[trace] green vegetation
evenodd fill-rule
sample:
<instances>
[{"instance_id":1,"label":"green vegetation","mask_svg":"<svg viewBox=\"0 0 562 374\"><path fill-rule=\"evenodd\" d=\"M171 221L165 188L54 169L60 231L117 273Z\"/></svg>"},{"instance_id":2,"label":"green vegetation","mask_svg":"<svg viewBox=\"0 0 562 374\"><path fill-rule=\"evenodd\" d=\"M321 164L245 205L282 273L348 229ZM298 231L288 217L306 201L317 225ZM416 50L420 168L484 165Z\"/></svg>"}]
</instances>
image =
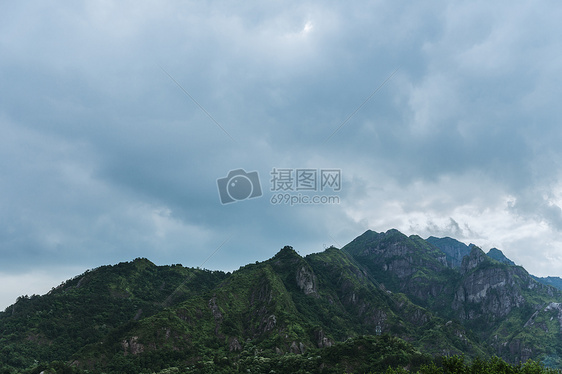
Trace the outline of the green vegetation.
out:
<instances>
[{"instance_id":1,"label":"green vegetation","mask_svg":"<svg viewBox=\"0 0 562 374\"><path fill-rule=\"evenodd\" d=\"M523 364L511 365L496 356L486 359L476 358L468 361L464 356L442 356L433 358L414 349L412 345L400 339L386 335L377 337L369 336L362 336L342 342L326 349L313 349L303 354L290 354L281 355L266 351L259 350L251 343L246 344L243 351L235 356L209 350L202 355L200 360L192 364L186 363L181 354L168 351L156 354L142 354L138 356L121 356L113 360L102 370L83 370L64 362L52 362L48 364L38 364L21 372L25 374L53 373L64 374L108 373L153 373L157 374L186 373L317 373L328 374L351 373L368 373L403 374L408 373L431 374L468 374L472 373L503 374L553 374L562 372L544 367L540 362L529 360ZM13 372L5 369L3 373Z\"/></svg>"},{"instance_id":2,"label":"green vegetation","mask_svg":"<svg viewBox=\"0 0 562 374\"><path fill-rule=\"evenodd\" d=\"M53 289L45 296L19 297L16 303L0 314L0 361L4 366L19 369L31 366L36 362L66 361L81 348L100 341L121 331L135 320L153 315L163 309L169 295L173 295L174 301L182 300L203 290L212 288L226 277L226 273L184 268L180 266L157 266L145 259L137 259L133 262L101 267L78 276Z\"/></svg>"},{"instance_id":3,"label":"green vegetation","mask_svg":"<svg viewBox=\"0 0 562 374\"><path fill-rule=\"evenodd\" d=\"M290 247L283 248L271 259L242 267L231 274L180 266L157 266L146 259L97 268L67 281L44 296L20 297L16 303L0 314L0 373L228 373L232 372L257 373L384 373L418 372L423 373L550 373L539 361L550 367L562 368L562 292L537 282L521 267L503 264L489 258L475 246L459 268L451 268L440 249L417 236L408 237L393 229L385 233L367 232L340 250L332 246L323 252L302 257Z\"/></svg>"}]
</instances>

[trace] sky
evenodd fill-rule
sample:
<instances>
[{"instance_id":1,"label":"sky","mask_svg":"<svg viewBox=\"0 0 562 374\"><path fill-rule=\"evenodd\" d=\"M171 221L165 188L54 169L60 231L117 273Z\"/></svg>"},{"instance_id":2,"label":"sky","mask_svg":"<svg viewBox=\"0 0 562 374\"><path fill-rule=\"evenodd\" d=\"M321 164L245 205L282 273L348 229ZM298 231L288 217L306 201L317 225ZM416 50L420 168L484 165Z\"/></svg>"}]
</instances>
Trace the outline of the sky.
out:
<instances>
[{"instance_id":1,"label":"sky","mask_svg":"<svg viewBox=\"0 0 562 374\"><path fill-rule=\"evenodd\" d=\"M41 294L88 269L145 256L158 265L172 264L228 271L271 257L287 244L304 256L332 245L340 248L369 229L380 232L395 228L408 235L450 237L488 249L495 247L536 276L562 276L562 24L562 6L559 2L503 1L413 2L395 1L316 2L306 1L88 1L0 2L0 310L22 295Z\"/></svg>"}]
</instances>

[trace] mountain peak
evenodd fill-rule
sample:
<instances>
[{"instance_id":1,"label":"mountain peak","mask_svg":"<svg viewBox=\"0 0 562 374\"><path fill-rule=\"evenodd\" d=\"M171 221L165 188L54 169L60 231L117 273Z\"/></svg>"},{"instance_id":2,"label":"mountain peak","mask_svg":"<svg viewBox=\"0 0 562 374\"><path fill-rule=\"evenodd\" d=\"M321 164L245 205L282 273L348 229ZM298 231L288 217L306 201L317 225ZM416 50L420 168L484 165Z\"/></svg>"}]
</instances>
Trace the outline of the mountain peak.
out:
<instances>
[{"instance_id":1,"label":"mountain peak","mask_svg":"<svg viewBox=\"0 0 562 374\"><path fill-rule=\"evenodd\" d=\"M271 260L275 260L276 262L289 260L290 261L298 260L302 260L302 258L292 246L285 245Z\"/></svg>"},{"instance_id":2,"label":"mountain peak","mask_svg":"<svg viewBox=\"0 0 562 374\"><path fill-rule=\"evenodd\" d=\"M465 256L462 261L461 269L461 273L464 274L477 267L482 263L491 261L483 251L478 246L473 246L468 256Z\"/></svg>"},{"instance_id":3,"label":"mountain peak","mask_svg":"<svg viewBox=\"0 0 562 374\"><path fill-rule=\"evenodd\" d=\"M388 230L383 234L386 236L394 236L403 237L407 237L405 234L398 230L394 228Z\"/></svg>"},{"instance_id":4,"label":"mountain peak","mask_svg":"<svg viewBox=\"0 0 562 374\"><path fill-rule=\"evenodd\" d=\"M153 262L146 258L142 257L137 257L139 258L135 258L132 262L136 267L140 269L142 268L143 269L147 267L152 267L156 266Z\"/></svg>"},{"instance_id":5,"label":"mountain peak","mask_svg":"<svg viewBox=\"0 0 562 374\"><path fill-rule=\"evenodd\" d=\"M487 254L487 256L502 263L510 265L515 266L516 264L504 255L502 251L496 248L491 248Z\"/></svg>"}]
</instances>

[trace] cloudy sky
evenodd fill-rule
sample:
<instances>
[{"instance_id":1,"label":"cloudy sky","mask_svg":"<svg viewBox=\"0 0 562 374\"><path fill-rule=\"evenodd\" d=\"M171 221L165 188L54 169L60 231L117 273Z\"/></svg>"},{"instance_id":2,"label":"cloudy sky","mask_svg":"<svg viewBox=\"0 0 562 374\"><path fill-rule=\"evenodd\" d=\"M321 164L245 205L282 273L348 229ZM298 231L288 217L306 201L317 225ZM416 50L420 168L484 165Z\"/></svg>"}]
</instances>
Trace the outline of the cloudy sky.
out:
<instances>
[{"instance_id":1,"label":"cloudy sky","mask_svg":"<svg viewBox=\"0 0 562 374\"><path fill-rule=\"evenodd\" d=\"M291 245L303 255L346 244L369 228L378 232L396 228L407 234L448 236L489 249L494 246L538 276L562 276L562 25L562 5L558 2L465 1L416 3L395 1L321 2L136 1L2 2L0 23L0 310L12 303L19 294L39 294L90 268L145 256L157 264L179 264L232 271L249 262L266 260L285 245ZM336 170L341 178L340 188L320 176ZM279 193L289 196L289 203L272 204ZM304 198L324 198L319 204L303 203ZM222 205L220 193L236 200ZM219 192L217 179L227 182Z\"/></svg>"}]
</instances>

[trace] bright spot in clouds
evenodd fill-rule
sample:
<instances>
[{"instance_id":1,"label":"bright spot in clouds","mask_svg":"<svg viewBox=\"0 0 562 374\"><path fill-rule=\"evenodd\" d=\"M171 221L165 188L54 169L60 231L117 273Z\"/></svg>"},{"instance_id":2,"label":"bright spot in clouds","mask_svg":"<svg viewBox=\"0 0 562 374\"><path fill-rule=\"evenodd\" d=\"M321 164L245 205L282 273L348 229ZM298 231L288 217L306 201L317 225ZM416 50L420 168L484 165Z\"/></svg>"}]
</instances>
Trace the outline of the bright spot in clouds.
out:
<instances>
[{"instance_id":1,"label":"bright spot in clouds","mask_svg":"<svg viewBox=\"0 0 562 374\"><path fill-rule=\"evenodd\" d=\"M309 20L305 25L302 31L302 34L305 35L312 31L313 27L313 25Z\"/></svg>"}]
</instances>

